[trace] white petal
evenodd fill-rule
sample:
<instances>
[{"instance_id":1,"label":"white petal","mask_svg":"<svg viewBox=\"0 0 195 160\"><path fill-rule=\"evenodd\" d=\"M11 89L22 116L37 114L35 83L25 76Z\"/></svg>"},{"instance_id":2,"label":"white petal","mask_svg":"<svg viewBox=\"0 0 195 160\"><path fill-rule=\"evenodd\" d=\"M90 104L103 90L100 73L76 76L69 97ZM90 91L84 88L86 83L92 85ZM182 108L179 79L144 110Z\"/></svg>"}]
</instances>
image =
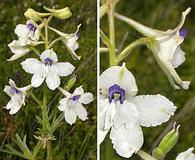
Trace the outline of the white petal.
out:
<instances>
[{"instance_id":1,"label":"white petal","mask_svg":"<svg viewBox=\"0 0 195 160\"><path fill-rule=\"evenodd\" d=\"M100 120L100 129L104 131L109 130L112 125L113 125L114 119L116 112L116 107L115 103L109 103L109 100L107 99L103 100L100 100L100 107L101 109L99 114L97 114L101 117L99 118Z\"/></svg>"},{"instance_id":2,"label":"white petal","mask_svg":"<svg viewBox=\"0 0 195 160\"><path fill-rule=\"evenodd\" d=\"M17 88L15 82L11 79L9 79L9 85L12 87Z\"/></svg>"},{"instance_id":3,"label":"white petal","mask_svg":"<svg viewBox=\"0 0 195 160\"><path fill-rule=\"evenodd\" d=\"M36 28L35 33L34 31L30 31L30 35L29 36L30 40L34 41L38 41L39 39L40 33L38 25L33 21L32 20L28 20L26 23L26 26L28 26L28 24L33 24Z\"/></svg>"},{"instance_id":4,"label":"white petal","mask_svg":"<svg viewBox=\"0 0 195 160\"><path fill-rule=\"evenodd\" d=\"M10 86L6 85L3 91L9 96L12 97L13 95L13 94L12 90Z\"/></svg>"},{"instance_id":5,"label":"white petal","mask_svg":"<svg viewBox=\"0 0 195 160\"><path fill-rule=\"evenodd\" d=\"M132 125L131 127L127 128L123 125L118 128L116 128L112 127L110 135L111 141L112 139L113 147L120 156L127 158L131 157L135 152L139 151L143 144L143 134L141 129L140 126L136 125Z\"/></svg>"},{"instance_id":6,"label":"white petal","mask_svg":"<svg viewBox=\"0 0 195 160\"><path fill-rule=\"evenodd\" d=\"M132 125L133 124L137 123L138 119L138 114L139 114L137 110L137 107L132 103L125 101L124 100L123 104L120 104L120 102L117 102L116 107L117 105L116 110L116 114L114 118L114 126L117 127L122 126L120 125L125 125L127 127Z\"/></svg>"},{"instance_id":7,"label":"white petal","mask_svg":"<svg viewBox=\"0 0 195 160\"><path fill-rule=\"evenodd\" d=\"M52 60L55 64L58 60L56 53L51 49L50 50L46 50L40 55L40 59L41 59L43 63L47 57L48 58L52 59Z\"/></svg>"},{"instance_id":8,"label":"white petal","mask_svg":"<svg viewBox=\"0 0 195 160\"><path fill-rule=\"evenodd\" d=\"M54 90L58 87L60 86L60 78L54 67L50 67L50 68L46 77L46 82L49 89Z\"/></svg>"},{"instance_id":9,"label":"white petal","mask_svg":"<svg viewBox=\"0 0 195 160\"><path fill-rule=\"evenodd\" d=\"M79 97L79 102L80 102L84 104L88 104L93 101L93 94L89 92L85 92L87 93L82 94L80 98Z\"/></svg>"},{"instance_id":10,"label":"white petal","mask_svg":"<svg viewBox=\"0 0 195 160\"><path fill-rule=\"evenodd\" d=\"M87 111L86 110L81 103L77 102L76 101L74 108L74 110L77 116L83 121L85 121L87 118L88 120L87 115Z\"/></svg>"},{"instance_id":11,"label":"white petal","mask_svg":"<svg viewBox=\"0 0 195 160\"><path fill-rule=\"evenodd\" d=\"M76 114L72 108L67 108L69 109L65 110L65 118L66 122L70 124L71 125L75 123L76 121L76 116L77 118Z\"/></svg>"},{"instance_id":12,"label":"white petal","mask_svg":"<svg viewBox=\"0 0 195 160\"><path fill-rule=\"evenodd\" d=\"M109 68L102 73L100 77L100 91L103 96L108 97L108 90L112 85L116 84L120 86L121 88L125 90L125 94L127 99L131 97L136 95L137 91L137 87L135 79L131 72L126 69L125 64L122 65L124 66L114 66Z\"/></svg>"},{"instance_id":13,"label":"white petal","mask_svg":"<svg viewBox=\"0 0 195 160\"><path fill-rule=\"evenodd\" d=\"M21 40L25 43L27 43L27 42L29 38L30 32L27 26L22 24L20 24L16 26L15 31L15 32L19 38Z\"/></svg>"},{"instance_id":14,"label":"white petal","mask_svg":"<svg viewBox=\"0 0 195 160\"><path fill-rule=\"evenodd\" d=\"M58 106L59 111L60 110L61 111L65 111L68 106L67 107L68 104L67 103L69 99L68 98L64 98L62 99L61 99L59 103L61 104Z\"/></svg>"},{"instance_id":15,"label":"white petal","mask_svg":"<svg viewBox=\"0 0 195 160\"><path fill-rule=\"evenodd\" d=\"M151 126L156 126L161 124L164 122L168 121L171 116L174 115L176 108L172 102L165 97L158 94L159 95L151 95L141 96L137 96L130 101L136 105L139 112L139 121L140 125L148 127Z\"/></svg>"},{"instance_id":16,"label":"white petal","mask_svg":"<svg viewBox=\"0 0 195 160\"><path fill-rule=\"evenodd\" d=\"M84 94L84 90L82 86L78 87L74 90L73 95L80 95Z\"/></svg>"},{"instance_id":17,"label":"white petal","mask_svg":"<svg viewBox=\"0 0 195 160\"><path fill-rule=\"evenodd\" d=\"M185 60L185 53L180 47L179 45L176 50L175 51L175 52L171 61L171 65L172 64L174 68L176 68L182 64Z\"/></svg>"},{"instance_id":18,"label":"white petal","mask_svg":"<svg viewBox=\"0 0 195 160\"><path fill-rule=\"evenodd\" d=\"M45 78L45 77L42 71L40 71L40 72L33 75L31 81L31 85L36 88L40 86L43 82Z\"/></svg>"},{"instance_id":19,"label":"white petal","mask_svg":"<svg viewBox=\"0 0 195 160\"><path fill-rule=\"evenodd\" d=\"M69 75L74 71L75 67L71 64L68 62L61 62L54 65L57 67L58 73L60 76L68 76Z\"/></svg>"},{"instance_id":20,"label":"white petal","mask_svg":"<svg viewBox=\"0 0 195 160\"><path fill-rule=\"evenodd\" d=\"M104 131L100 129L98 131L98 144L101 144L104 140L109 130Z\"/></svg>"},{"instance_id":21,"label":"white petal","mask_svg":"<svg viewBox=\"0 0 195 160\"><path fill-rule=\"evenodd\" d=\"M26 60L21 63L22 67L25 71L26 72L31 74L35 74L40 72L44 66L44 64L36 59L34 58L27 58Z\"/></svg>"},{"instance_id":22,"label":"white petal","mask_svg":"<svg viewBox=\"0 0 195 160\"><path fill-rule=\"evenodd\" d=\"M178 155L176 158L176 160L195 160L195 154L191 152L195 149L192 147L191 149L190 147L187 151L183 152L182 152L179 154Z\"/></svg>"},{"instance_id":23,"label":"white petal","mask_svg":"<svg viewBox=\"0 0 195 160\"><path fill-rule=\"evenodd\" d=\"M20 95L16 94L14 94L11 98L11 100L10 100L5 108L6 109L11 111L8 113L13 114L14 114L18 112L22 105L23 101L22 97Z\"/></svg>"},{"instance_id":24,"label":"white petal","mask_svg":"<svg viewBox=\"0 0 195 160\"><path fill-rule=\"evenodd\" d=\"M28 46L21 45L21 42L17 40L12 41L9 45L8 43L8 45L12 52L13 53L15 54L9 59L7 60L9 61L13 61L25 55L30 52L30 50Z\"/></svg>"}]
</instances>

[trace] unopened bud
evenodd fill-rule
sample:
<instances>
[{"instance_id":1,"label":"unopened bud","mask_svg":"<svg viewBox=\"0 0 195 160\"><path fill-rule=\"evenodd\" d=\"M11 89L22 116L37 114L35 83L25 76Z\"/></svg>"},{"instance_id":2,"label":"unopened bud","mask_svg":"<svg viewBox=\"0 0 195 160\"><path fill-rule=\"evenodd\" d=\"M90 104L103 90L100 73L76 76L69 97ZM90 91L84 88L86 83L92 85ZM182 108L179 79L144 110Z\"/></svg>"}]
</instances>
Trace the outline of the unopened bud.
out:
<instances>
[{"instance_id":1,"label":"unopened bud","mask_svg":"<svg viewBox=\"0 0 195 160\"><path fill-rule=\"evenodd\" d=\"M32 20L36 22L41 20L43 16L44 17L51 15L51 13L40 13L31 8L29 8L24 14L24 15L27 19Z\"/></svg>"},{"instance_id":2,"label":"unopened bud","mask_svg":"<svg viewBox=\"0 0 195 160\"><path fill-rule=\"evenodd\" d=\"M72 17L72 14L69 8L67 7L66 7L62 9L50 9L44 6L44 9L52 13L55 17L63 20L69 18L71 15Z\"/></svg>"},{"instance_id":3,"label":"unopened bud","mask_svg":"<svg viewBox=\"0 0 195 160\"><path fill-rule=\"evenodd\" d=\"M69 80L66 86L67 90L69 90L75 85L76 81L76 76L75 76Z\"/></svg>"},{"instance_id":4,"label":"unopened bud","mask_svg":"<svg viewBox=\"0 0 195 160\"><path fill-rule=\"evenodd\" d=\"M161 159L165 157L168 152L174 147L177 142L179 137L179 133L178 130L180 126L179 124L176 128L176 123L174 123L173 128L173 129L166 134L161 141L159 145L159 146L154 149L152 154L154 158L155 157L157 159Z\"/></svg>"}]
</instances>

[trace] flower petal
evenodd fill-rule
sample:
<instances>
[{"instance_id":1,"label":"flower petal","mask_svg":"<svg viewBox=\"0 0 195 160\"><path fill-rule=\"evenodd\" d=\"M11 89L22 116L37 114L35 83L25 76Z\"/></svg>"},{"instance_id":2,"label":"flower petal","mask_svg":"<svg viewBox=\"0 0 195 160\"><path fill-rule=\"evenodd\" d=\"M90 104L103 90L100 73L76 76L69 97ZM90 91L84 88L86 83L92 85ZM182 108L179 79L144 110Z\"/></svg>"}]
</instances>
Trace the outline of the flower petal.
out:
<instances>
[{"instance_id":1,"label":"flower petal","mask_svg":"<svg viewBox=\"0 0 195 160\"><path fill-rule=\"evenodd\" d=\"M10 97L14 96L13 95L13 94L12 90L10 86L6 85L3 91Z\"/></svg>"},{"instance_id":2,"label":"flower petal","mask_svg":"<svg viewBox=\"0 0 195 160\"><path fill-rule=\"evenodd\" d=\"M116 113L114 119L114 126L116 127L120 127L121 125L125 125L127 127L132 125L133 124L137 123L138 119L138 114L139 114L137 110L137 107L132 103L125 101L124 100L123 104L120 104L120 102L117 102L116 105Z\"/></svg>"},{"instance_id":3,"label":"flower petal","mask_svg":"<svg viewBox=\"0 0 195 160\"><path fill-rule=\"evenodd\" d=\"M65 110L65 118L66 122L70 124L71 125L75 123L76 122L76 118L77 118L76 114L72 108L67 108L67 110Z\"/></svg>"},{"instance_id":4,"label":"flower petal","mask_svg":"<svg viewBox=\"0 0 195 160\"><path fill-rule=\"evenodd\" d=\"M176 108L172 102L165 97L158 94L159 95L151 95L141 96L137 96L130 101L136 105L139 112L139 121L140 125L148 127L151 126L156 126L161 124L164 122L168 121L171 116L174 115Z\"/></svg>"},{"instance_id":5,"label":"flower petal","mask_svg":"<svg viewBox=\"0 0 195 160\"><path fill-rule=\"evenodd\" d=\"M68 62L61 62L54 65L57 67L57 68L59 76L68 76L69 75L74 71L75 67L71 64Z\"/></svg>"},{"instance_id":6,"label":"flower petal","mask_svg":"<svg viewBox=\"0 0 195 160\"><path fill-rule=\"evenodd\" d=\"M116 112L116 107L115 103L109 103L109 100L107 99L103 100L100 100L100 114L99 112L100 120L100 129L103 131L109 130L112 125L113 125L114 119Z\"/></svg>"},{"instance_id":7,"label":"flower petal","mask_svg":"<svg viewBox=\"0 0 195 160\"><path fill-rule=\"evenodd\" d=\"M123 125L118 128L112 127L110 135L111 141L112 139L113 147L120 156L127 158L131 157L133 154L134 153L138 151L142 147L143 143L143 134L140 126L138 125L132 125L130 128L130 126L127 128Z\"/></svg>"},{"instance_id":8,"label":"flower petal","mask_svg":"<svg viewBox=\"0 0 195 160\"><path fill-rule=\"evenodd\" d=\"M36 88L40 86L43 82L45 78L44 73L43 75L43 71L40 71L40 72L33 75L31 81L31 85Z\"/></svg>"},{"instance_id":9,"label":"flower petal","mask_svg":"<svg viewBox=\"0 0 195 160\"><path fill-rule=\"evenodd\" d=\"M79 97L79 102L80 102L84 104L88 104L93 101L93 94L89 92L85 92L87 93L82 94L80 98Z\"/></svg>"},{"instance_id":10,"label":"flower petal","mask_svg":"<svg viewBox=\"0 0 195 160\"><path fill-rule=\"evenodd\" d=\"M44 66L44 64L36 59L34 58L29 58L27 59L21 63L22 67L25 71L26 72L31 74L35 74L40 72Z\"/></svg>"},{"instance_id":11,"label":"flower petal","mask_svg":"<svg viewBox=\"0 0 195 160\"><path fill-rule=\"evenodd\" d=\"M40 60L41 58L42 62L45 62L45 59L48 58L52 59L52 60L55 64L58 60L56 53L51 49L49 50L45 50L40 56Z\"/></svg>"},{"instance_id":12,"label":"flower petal","mask_svg":"<svg viewBox=\"0 0 195 160\"><path fill-rule=\"evenodd\" d=\"M175 52L171 61L171 63L175 69L176 68L179 67L185 60L185 52L179 47L181 46L178 46L175 51Z\"/></svg>"},{"instance_id":13,"label":"flower petal","mask_svg":"<svg viewBox=\"0 0 195 160\"><path fill-rule=\"evenodd\" d=\"M100 129L98 131L98 144L101 144L104 140L109 130L106 130L104 131Z\"/></svg>"},{"instance_id":14,"label":"flower petal","mask_svg":"<svg viewBox=\"0 0 195 160\"><path fill-rule=\"evenodd\" d=\"M61 99L59 103L61 104L58 106L58 109L61 111L65 111L68 106L68 104L67 104L69 99L68 98L65 98Z\"/></svg>"},{"instance_id":15,"label":"flower petal","mask_svg":"<svg viewBox=\"0 0 195 160\"><path fill-rule=\"evenodd\" d=\"M87 111L86 110L81 103L77 102L76 102L74 106L74 110L77 116L83 121L84 121L89 118L87 116Z\"/></svg>"},{"instance_id":16,"label":"flower petal","mask_svg":"<svg viewBox=\"0 0 195 160\"><path fill-rule=\"evenodd\" d=\"M10 114L14 114L18 112L22 105L23 100L21 96L17 94L14 94L11 98L11 99L6 106L5 109L10 110L9 114L10 112Z\"/></svg>"},{"instance_id":17,"label":"flower petal","mask_svg":"<svg viewBox=\"0 0 195 160\"><path fill-rule=\"evenodd\" d=\"M78 87L74 90L73 95L73 96L76 95L80 95L84 94L84 90L82 86Z\"/></svg>"},{"instance_id":18,"label":"flower petal","mask_svg":"<svg viewBox=\"0 0 195 160\"><path fill-rule=\"evenodd\" d=\"M27 26L22 24L18 24L15 29L15 32L19 38L19 40L25 42L23 43L27 43L29 39L30 32Z\"/></svg>"},{"instance_id":19,"label":"flower petal","mask_svg":"<svg viewBox=\"0 0 195 160\"><path fill-rule=\"evenodd\" d=\"M49 89L54 90L58 87L60 86L60 78L54 67L50 67L48 73L46 77L46 82Z\"/></svg>"},{"instance_id":20,"label":"flower petal","mask_svg":"<svg viewBox=\"0 0 195 160\"><path fill-rule=\"evenodd\" d=\"M14 55L9 59L7 60L9 61L13 61L25 55L30 52L30 50L28 46L25 46L22 44L21 43L19 40L13 40L12 42L8 44L8 45L11 50L13 54L14 52Z\"/></svg>"},{"instance_id":21,"label":"flower petal","mask_svg":"<svg viewBox=\"0 0 195 160\"><path fill-rule=\"evenodd\" d=\"M108 97L108 93L109 87L113 86L115 84L119 85L121 88L125 90L126 98L126 99L131 98L131 97L136 95L137 91L137 87L135 79L131 72L126 69L125 64L121 65L123 66L114 66L109 68L101 74L100 79L100 90L101 94L105 97Z\"/></svg>"},{"instance_id":22,"label":"flower petal","mask_svg":"<svg viewBox=\"0 0 195 160\"><path fill-rule=\"evenodd\" d=\"M179 154L178 155L176 158L176 160L195 160L195 154L191 152L195 149L192 147L191 149L190 147L187 151L183 152L182 152Z\"/></svg>"}]
</instances>

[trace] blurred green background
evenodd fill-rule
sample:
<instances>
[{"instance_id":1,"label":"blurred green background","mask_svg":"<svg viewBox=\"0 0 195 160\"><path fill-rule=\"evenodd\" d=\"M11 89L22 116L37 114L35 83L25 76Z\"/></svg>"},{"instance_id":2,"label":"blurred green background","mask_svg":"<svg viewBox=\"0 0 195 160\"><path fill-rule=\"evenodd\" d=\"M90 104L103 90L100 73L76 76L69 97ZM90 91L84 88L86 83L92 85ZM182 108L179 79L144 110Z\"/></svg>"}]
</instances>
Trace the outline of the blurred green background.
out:
<instances>
[{"instance_id":1,"label":"blurred green background","mask_svg":"<svg viewBox=\"0 0 195 160\"><path fill-rule=\"evenodd\" d=\"M93 93L95 98L94 102L85 106L88 112L88 120L84 122L77 119L77 123L71 126L63 120L63 123L55 133L56 140L52 142L52 150L53 160L96 160L96 38L96 0L16 0L0 0L0 57L1 62L0 65L0 118L1 118L0 125L0 144L2 148L6 144L11 144L14 148L16 144L12 142L15 138L15 134L18 133L22 138L26 134L29 148L32 148L37 141L33 136L39 126L35 119L36 114L37 115L41 116L41 110L37 106L36 102L31 99L30 97L26 99L26 106L23 106L17 114L10 116L7 110L3 109L9 100L9 97L3 92L4 86L8 83L8 79L11 78L15 81L18 86L24 86L30 84L31 75L22 70L20 63L28 57L33 57L32 53L13 62L9 62L5 61L13 55L7 45L13 40L17 38L14 32L15 26L20 23L24 24L26 20L23 14L28 8L32 8L40 12L44 12L43 6L59 8L70 7L73 14L71 18L64 20L53 19L50 25L55 28L67 33L71 33L75 32L77 25L82 24L80 31L80 37L78 41L81 47L76 52L83 57L80 61L74 61L61 42L57 43L54 48L54 50L58 55L59 61L70 61L76 68L80 68L76 72L77 78L77 82L73 89L83 84L84 89ZM20 160L23 158L20 158L0 152L0 160ZM59 95L50 108L50 113L54 111L59 115L60 113L57 108L60 98ZM42 86L36 89L33 89L33 93L42 101L42 91L43 87ZM50 102L59 90L49 91L48 99ZM45 159L46 153L42 149L38 158L41 160ZM65 84L68 78L61 78L61 87ZM49 32L49 37L54 38L55 34Z\"/></svg>"},{"instance_id":2,"label":"blurred green background","mask_svg":"<svg viewBox=\"0 0 195 160\"><path fill-rule=\"evenodd\" d=\"M178 153L186 150L190 147L195 146L195 94L195 52L195 0L120 0L116 7L116 11L121 14L131 18L150 27L161 30L173 29L180 21L182 12L189 7L193 8L187 17L184 26L182 26L188 30L187 36L181 46L186 54L186 61L177 70L182 80L190 80L191 84L189 90L175 90L171 87L167 78L156 62L151 52L144 46L137 47L125 60L127 68L133 73L136 79L138 87L138 95L153 94L157 94L159 93L169 98L178 108L175 115L167 122L160 126L151 128L146 128L142 127L144 134L144 144L142 149L150 154L152 149L155 145L155 142L162 133L166 131L167 126L171 126L174 120L181 125L179 132L180 132L180 137L178 142L165 159L171 160L175 159ZM121 46L121 42L125 39L123 48L135 40L141 37L142 35L133 29L127 24L116 19L116 41L117 47ZM108 135L106 141L101 146L101 160L119 160L125 158L120 158L112 148L112 145ZM102 52L101 57L101 73L108 67L108 54ZM108 36L108 29L107 16L104 16L101 20L101 28ZM141 159L136 155L131 158L136 160Z\"/></svg>"}]
</instances>

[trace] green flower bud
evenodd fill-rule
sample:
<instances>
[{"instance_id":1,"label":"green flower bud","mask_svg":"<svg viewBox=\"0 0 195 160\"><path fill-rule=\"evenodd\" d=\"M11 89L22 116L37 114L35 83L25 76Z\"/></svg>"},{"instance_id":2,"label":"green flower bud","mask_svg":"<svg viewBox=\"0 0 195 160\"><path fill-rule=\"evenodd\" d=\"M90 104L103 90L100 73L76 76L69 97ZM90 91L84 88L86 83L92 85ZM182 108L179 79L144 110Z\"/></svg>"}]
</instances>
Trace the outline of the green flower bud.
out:
<instances>
[{"instance_id":1,"label":"green flower bud","mask_svg":"<svg viewBox=\"0 0 195 160\"><path fill-rule=\"evenodd\" d=\"M45 17L51 15L51 13L40 13L31 8L29 8L24 14L24 15L27 19L32 20L36 22L42 20L42 17Z\"/></svg>"},{"instance_id":2,"label":"green flower bud","mask_svg":"<svg viewBox=\"0 0 195 160\"><path fill-rule=\"evenodd\" d=\"M53 14L55 17L63 20L69 18L71 15L72 17L72 14L69 8L67 7L66 7L62 9L50 9L44 6L44 9L52 13L53 13Z\"/></svg>"},{"instance_id":3,"label":"green flower bud","mask_svg":"<svg viewBox=\"0 0 195 160\"><path fill-rule=\"evenodd\" d=\"M152 156L156 158L156 159L160 159L164 158L169 151L174 147L177 142L179 137L179 133L178 130L180 126L179 124L176 128L176 123L174 123L173 128L173 129L166 134L161 141L158 147L156 147L153 151Z\"/></svg>"},{"instance_id":4,"label":"green flower bud","mask_svg":"<svg viewBox=\"0 0 195 160\"><path fill-rule=\"evenodd\" d=\"M66 86L67 90L69 90L75 85L76 81L76 76L75 76L69 80Z\"/></svg>"}]
</instances>

